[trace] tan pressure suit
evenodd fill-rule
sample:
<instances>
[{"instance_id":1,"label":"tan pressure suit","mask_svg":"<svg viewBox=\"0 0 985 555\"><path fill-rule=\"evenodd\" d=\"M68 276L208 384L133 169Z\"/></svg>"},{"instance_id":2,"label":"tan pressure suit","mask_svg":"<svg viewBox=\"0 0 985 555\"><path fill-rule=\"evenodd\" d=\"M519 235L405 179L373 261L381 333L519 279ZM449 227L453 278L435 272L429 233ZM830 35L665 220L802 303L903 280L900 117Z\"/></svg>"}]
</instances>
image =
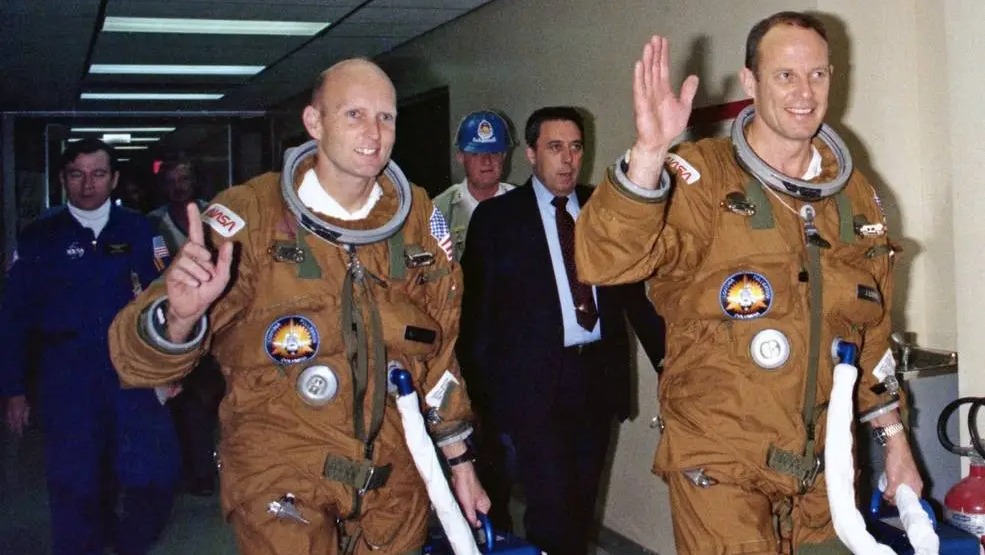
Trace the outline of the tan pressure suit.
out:
<instances>
[{"instance_id":1,"label":"tan pressure suit","mask_svg":"<svg viewBox=\"0 0 985 555\"><path fill-rule=\"evenodd\" d=\"M208 330L202 346L183 354L165 354L141 337L141 320L150 303L165 294L163 283L155 284L117 316L110 333L112 356L122 380L127 386L146 386L175 380L189 372L201 354L211 348L229 385L220 409L221 504L236 531L241 554L324 554L337 552L337 517L358 553L398 554L418 549L424 542L429 499L406 447L397 411L377 362L397 361L410 371L421 398L441 383L436 405L428 414L433 437L450 442L468 434L472 412L453 352L460 314L461 271L432 237L428 223L434 209L423 190L414 186L411 212L399 233L390 239L356 248L356 256L366 270L364 282L345 280L350 257L342 247L326 242L299 227L282 199L278 174L265 174L219 195L203 216L210 222L213 245L229 239L237 246L230 286L208 312ZM338 393L328 403L315 407L303 400L296 383L304 370L316 365L329 366L338 380ZM397 213L398 199L393 182L381 176L383 195L366 219L356 221L324 220L346 228L377 229ZM274 516L269 503L293 493L298 514L310 523ZM417 268L407 262L405 254L432 253L433 261ZM293 177L295 185L313 164L313 158L302 163Z\"/></svg>"},{"instance_id":2,"label":"tan pressure suit","mask_svg":"<svg viewBox=\"0 0 985 555\"><path fill-rule=\"evenodd\" d=\"M668 324L667 354L658 392L664 427L653 469L669 482L678 550L690 554L774 553L780 542L800 553L811 553L811 545L836 545L822 477L817 471L823 452L825 409L832 386L832 339L839 337L859 345L858 409L864 412L891 400L871 389L878 382L871 372L889 348L892 249L886 237L856 232L860 225L885 221L876 195L857 170L841 193L814 202L817 233L829 246L811 246L805 239L805 221L797 214L806 202L770 190L739 167L728 138L681 144L665 165L673 180L669 193L658 200L632 193L621 165L610 170L577 221L576 259L580 277L590 283L609 284L647 280L649 297ZM832 153L819 141L815 141L824 163L816 182L829 182L838 171ZM779 518L779 540L773 528L773 514Z\"/></svg>"}]
</instances>

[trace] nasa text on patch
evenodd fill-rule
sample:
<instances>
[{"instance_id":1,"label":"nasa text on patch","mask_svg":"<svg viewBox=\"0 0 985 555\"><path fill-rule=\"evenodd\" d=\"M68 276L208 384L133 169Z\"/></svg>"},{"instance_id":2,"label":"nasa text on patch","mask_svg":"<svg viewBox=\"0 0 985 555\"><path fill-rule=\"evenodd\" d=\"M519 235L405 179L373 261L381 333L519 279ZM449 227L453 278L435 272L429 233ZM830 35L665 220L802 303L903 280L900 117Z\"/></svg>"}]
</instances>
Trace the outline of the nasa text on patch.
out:
<instances>
[{"instance_id":1,"label":"nasa text on patch","mask_svg":"<svg viewBox=\"0 0 985 555\"><path fill-rule=\"evenodd\" d=\"M209 206L202 215L202 221L206 223L222 236L227 238L231 237L246 225L245 221L241 217L224 205L216 203Z\"/></svg>"},{"instance_id":2,"label":"nasa text on patch","mask_svg":"<svg viewBox=\"0 0 985 555\"><path fill-rule=\"evenodd\" d=\"M674 171L681 180L690 185L700 180L701 175L696 168L679 155L671 153L666 156L665 163L668 168Z\"/></svg>"}]
</instances>

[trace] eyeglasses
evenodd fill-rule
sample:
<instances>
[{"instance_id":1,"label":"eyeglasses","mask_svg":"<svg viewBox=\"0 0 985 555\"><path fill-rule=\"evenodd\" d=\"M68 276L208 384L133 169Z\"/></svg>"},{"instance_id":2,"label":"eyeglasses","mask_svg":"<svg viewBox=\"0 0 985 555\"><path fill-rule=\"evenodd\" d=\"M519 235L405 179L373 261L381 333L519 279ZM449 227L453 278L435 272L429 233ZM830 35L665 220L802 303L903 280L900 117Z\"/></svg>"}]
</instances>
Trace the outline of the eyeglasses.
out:
<instances>
[{"instance_id":1,"label":"eyeglasses","mask_svg":"<svg viewBox=\"0 0 985 555\"><path fill-rule=\"evenodd\" d=\"M97 169L87 173L81 170L73 169L65 172L67 178L72 181L80 181L88 175L91 180L101 180L105 179L111 175L111 171L106 169Z\"/></svg>"}]
</instances>

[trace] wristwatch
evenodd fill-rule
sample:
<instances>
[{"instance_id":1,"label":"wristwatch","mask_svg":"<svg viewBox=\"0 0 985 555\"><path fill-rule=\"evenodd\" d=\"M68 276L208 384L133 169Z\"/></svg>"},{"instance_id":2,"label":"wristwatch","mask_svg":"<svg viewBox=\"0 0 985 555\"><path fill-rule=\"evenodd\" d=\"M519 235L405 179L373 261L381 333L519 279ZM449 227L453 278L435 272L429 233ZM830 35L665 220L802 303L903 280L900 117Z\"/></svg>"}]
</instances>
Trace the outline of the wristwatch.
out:
<instances>
[{"instance_id":1,"label":"wristwatch","mask_svg":"<svg viewBox=\"0 0 985 555\"><path fill-rule=\"evenodd\" d=\"M447 461L448 466L450 467L469 462L476 462L476 457L471 438L468 438L464 441L466 449L463 453L455 457L448 458Z\"/></svg>"},{"instance_id":2,"label":"wristwatch","mask_svg":"<svg viewBox=\"0 0 985 555\"><path fill-rule=\"evenodd\" d=\"M904 425L900 422L883 427L876 427L872 429L873 438L882 446L886 446L889 439L903 432L904 430Z\"/></svg>"}]
</instances>

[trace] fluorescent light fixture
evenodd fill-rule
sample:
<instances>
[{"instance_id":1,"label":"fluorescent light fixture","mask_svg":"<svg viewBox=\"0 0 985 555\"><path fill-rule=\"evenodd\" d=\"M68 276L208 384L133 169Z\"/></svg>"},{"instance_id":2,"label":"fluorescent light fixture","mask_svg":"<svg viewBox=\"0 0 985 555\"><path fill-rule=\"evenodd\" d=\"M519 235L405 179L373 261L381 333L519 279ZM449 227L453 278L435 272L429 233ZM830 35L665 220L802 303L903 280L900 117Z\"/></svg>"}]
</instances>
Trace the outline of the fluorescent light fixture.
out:
<instances>
[{"instance_id":1,"label":"fluorescent light fixture","mask_svg":"<svg viewBox=\"0 0 985 555\"><path fill-rule=\"evenodd\" d=\"M107 133L102 135L102 140L107 143L130 143L131 139L131 135L128 133Z\"/></svg>"},{"instance_id":2,"label":"fluorescent light fixture","mask_svg":"<svg viewBox=\"0 0 985 555\"><path fill-rule=\"evenodd\" d=\"M155 18L110 16L105 18L102 31L107 32L157 33L208 34L257 35L298 36L312 36L328 26L331 22L277 21L175 18Z\"/></svg>"},{"instance_id":3,"label":"fluorescent light fixture","mask_svg":"<svg viewBox=\"0 0 985 555\"><path fill-rule=\"evenodd\" d=\"M130 142L150 142L159 141L161 137L131 137Z\"/></svg>"},{"instance_id":4,"label":"fluorescent light fixture","mask_svg":"<svg viewBox=\"0 0 985 555\"><path fill-rule=\"evenodd\" d=\"M148 145L125 145L123 146L115 146L114 149L117 150L143 150L148 149Z\"/></svg>"},{"instance_id":5,"label":"fluorescent light fixture","mask_svg":"<svg viewBox=\"0 0 985 555\"><path fill-rule=\"evenodd\" d=\"M77 142L82 140L82 138L70 138L66 141L70 143L73 142Z\"/></svg>"},{"instance_id":6,"label":"fluorescent light fixture","mask_svg":"<svg viewBox=\"0 0 985 555\"><path fill-rule=\"evenodd\" d=\"M117 161L120 162L129 162L130 160L130 158L118 158Z\"/></svg>"},{"instance_id":7,"label":"fluorescent light fixture","mask_svg":"<svg viewBox=\"0 0 985 555\"><path fill-rule=\"evenodd\" d=\"M266 66L214 65L150 65L128 64L91 64L89 74L117 74L140 75L207 75L230 76L247 76L254 75L263 70Z\"/></svg>"},{"instance_id":8,"label":"fluorescent light fixture","mask_svg":"<svg viewBox=\"0 0 985 555\"><path fill-rule=\"evenodd\" d=\"M90 92L88 93L81 93L80 100L217 100L222 98L225 94L217 93L120 93L98 92Z\"/></svg>"},{"instance_id":9,"label":"fluorescent light fixture","mask_svg":"<svg viewBox=\"0 0 985 555\"><path fill-rule=\"evenodd\" d=\"M174 131L177 127L72 127L69 132L76 133L120 133L124 132L139 133L168 133Z\"/></svg>"}]
</instances>

